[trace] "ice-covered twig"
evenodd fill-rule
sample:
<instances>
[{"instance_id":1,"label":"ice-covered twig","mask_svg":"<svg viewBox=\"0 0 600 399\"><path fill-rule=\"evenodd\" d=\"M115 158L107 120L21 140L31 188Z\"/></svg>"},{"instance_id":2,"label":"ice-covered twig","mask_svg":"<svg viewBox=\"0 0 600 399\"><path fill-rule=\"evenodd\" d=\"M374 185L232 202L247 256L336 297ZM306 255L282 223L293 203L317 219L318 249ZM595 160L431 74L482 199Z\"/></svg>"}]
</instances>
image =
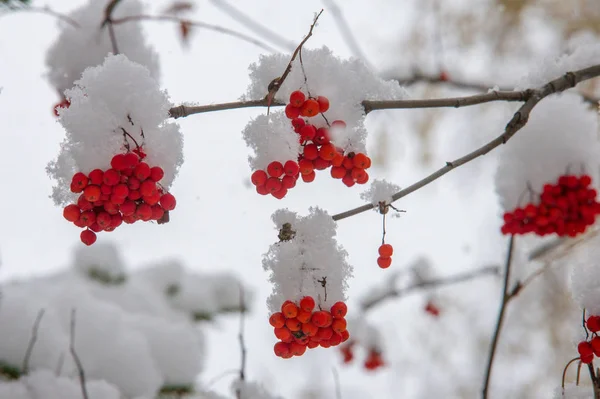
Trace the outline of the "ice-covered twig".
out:
<instances>
[{"instance_id":1,"label":"ice-covered twig","mask_svg":"<svg viewBox=\"0 0 600 399\"><path fill-rule=\"evenodd\" d=\"M240 321L238 337L239 345L240 345L241 361L239 372L239 377L240 381L245 381L245 374L246 362L247 350L245 344L244 335L245 313L246 312L245 295L244 289L242 284L239 285L240 293ZM237 389L236 394L238 399L242 399L241 396L241 389Z\"/></svg>"},{"instance_id":2,"label":"ice-covered twig","mask_svg":"<svg viewBox=\"0 0 600 399\"><path fill-rule=\"evenodd\" d=\"M508 290L508 286L510 277L510 273L514 244L514 235L511 235L509 241L507 254L504 271L504 279L502 291L502 296L500 308L498 315L496 326L494 331L490 348L482 392L482 399L488 399L488 391L491 373L495 354L500 333L504 318L506 308L509 300L515 296L511 296Z\"/></svg>"},{"instance_id":3,"label":"ice-covered twig","mask_svg":"<svg viewBox=\"0 0 600 399\"><path fill-rule=\"evenodd\" d=\"M72 309L71 313L70 330L70 342L69 349L70 347L70 352L76 365L78 371L78 375L81 387L83 399L89 399L88 392L87 393L85 374L83 366L77 353L75 349L75 337L76 315L76 310Z\"/></svg>"},{"instance_id":4,"label":"ice-covered twig","mask_svg":"<svg viewBox=\"0 0 600 399\"><path fill-rule=\"evenodd\" d=\"M199 21L193 21L186 18L181 18L176 16L162 15L134 15L120 18L112 19L112 24L120 24L132 21L168 21L180 23L185 23L186 25L214 31L240 39L253 44L270 52L277 52L274 48L265 43L243 33L217 25L210 24Z\"/></svg>"},{"instance_id":5,"label":"ice-covered twig","mask_svg":"<svg viewBox=\"0 0 600 399\"><path fill-rule=\"evenodd\" d=\"M499 266L488 266L479 269L457 274L452 276L418 281L415 283L406 287L398 289L393 288L383 291L380 295L372 297L362 303L362 310L367 311L376 306L389 299L395 298L399 298L419 290L442 287L448 285L464 282L488 275L497 275L499 272Z\"/></svg>"},{"instance_id":6,"label":"ice-covered twig","mask_svg":"<svg viewBox=\"0 0 600 399\"><path fill-rule=\"evenodd\" d=\"M506 144L510 138L526 125L532 110L536 105L546 97L566 90L575 86L580 82L600 76L600 65L595 65L587 68L572 72L567 73L561 77L551 81L537 89L529 89L522 92L513 92L523 94L526 101L515 113L506 126L503 133L483 146L468 154L451 162L446 162L446 165L423 179L404 189L396 193L392 196L392 200L395 201L423 187L439 178L452 170L488 153L502 144ZM335 221L340 220L373 209L378 204L368 204L332 216Z\"/></svg>"},{"instance_id":7,"label":"ice-covered twig","mask_svg":"<svg viewBox=\"0 0 600 399\"><path fill-rule=\"evenodd\" d=\"M219 8L231 17L257 34L265 39L278 46L290 51L294 49L295 43L284 38L276 32L269 29L246 15L230 4L223 0L211 0L212 4Z\"/></svg>"},{"instance_id":8,"label":"ice-covered twig","mask_svg":"<svg viewBox=\"0 0 600 399\"><path fill-rule=\"evenodd\" d=\"M37 339L39 330L40 324L45 312L45 309L40 309L34 322L32 329L32 334L26 350L25 356L23 361L22 370L22 374L25 375L29 372L29 363L34 346Z\"/></svg>"}]
</instances>

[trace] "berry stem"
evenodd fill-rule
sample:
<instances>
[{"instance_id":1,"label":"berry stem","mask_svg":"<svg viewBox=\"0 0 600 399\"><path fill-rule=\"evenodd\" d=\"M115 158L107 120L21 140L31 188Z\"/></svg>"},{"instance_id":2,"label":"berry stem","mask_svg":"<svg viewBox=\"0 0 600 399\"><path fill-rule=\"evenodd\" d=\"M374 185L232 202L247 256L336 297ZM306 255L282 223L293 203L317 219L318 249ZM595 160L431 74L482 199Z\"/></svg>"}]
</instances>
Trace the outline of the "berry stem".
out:
<instances>
[{"instance_id":1,"label":"berry stem","mask_svg":"<svg viewBox=\"0 0 600 399\"><path fill-rule=\"evenodd\" d=\"M510 273L514 244L514 235L511 235L509 241L504 273L504 279L502 293L501 304L498 315L496 326L493 334L486 370L483 389L482 390L482 399L487 399L489 386L493 363L500 334L500 333L504 319L505 311L507 307L509 300L514 297L509 294L508 289L510 278Z\"/></svg>"},{"instance_id":2,"label":"berry stem","mask_svg":"<svg viewBox=\"0 0 600 399\"><path fill-rule=\"evenodd\" d=\"M565 384L566 374L569 366L574 362L581 359L579 358L581 357L577 357L572 359L566 364L566 365L563 370L562 377L562 379L561 386L563 390L565 388Z\"/></svg>"}]
</instances>

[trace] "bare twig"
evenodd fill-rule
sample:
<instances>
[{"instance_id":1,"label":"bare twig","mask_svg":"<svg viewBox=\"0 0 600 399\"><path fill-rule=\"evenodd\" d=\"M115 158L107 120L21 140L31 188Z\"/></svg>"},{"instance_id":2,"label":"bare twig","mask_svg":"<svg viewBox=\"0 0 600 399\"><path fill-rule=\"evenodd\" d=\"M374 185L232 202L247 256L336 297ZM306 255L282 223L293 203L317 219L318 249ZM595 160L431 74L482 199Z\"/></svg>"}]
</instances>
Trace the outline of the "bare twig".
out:
<instances>
[{"instance_id":1,"label":"bare twig","mask_svg":"<svg viewBox=\"0 0 600 399\"><path fill-rule=\"evenodd\" d=\"M441 75L429 75L418 72L414 72L412 76L400 77L395 76L390 73L384 74L389 80L395 80L402 86L410 86L418 83L439 84L443 84L460 89L471 90L481 92L486 92L494 87L496 85L489 85L482 83L467 81L454 78L446 78ZM509 86L504 88L499 88L498 91L510 91Z\"/></svg>"},{"instance_id":2,"label":"bare twig","mask_svg":"<svg viewBox=\"0 0 600 399\"><path fill-rule=\"evenodd\" d=\"M75 337L76 315L76 310L72 309L71 313L70 332L70 352L76 365L78 372L79 379L81 387L83 399L89 399L88 392L87 393L85 374L82 364L79 357L76 352L75 347Z\"/></svg>"},{"instance_id":3,"label":"bare twig","mask_svg":"<svg viewBox=\"0 0 600 399\"><path fill-rule=\"evenodd\" d=\"M495 266L486 267L467 272L461 273L447 277L442 277L434 279L417 281L415 284L399 289L395 289L384 291L379 295L363 302L361 307L363 311L369 310L387 300L394 298L399 298L419 290L434 288L438 288L449 285L465 282L470 280L488 275L497 275L499 272L499 267Z\"/></svg>"},{"instance_id":4,"label":"bare twig","mask_svg":"<svg viewBox=\"0 0 600 399\"><path fill-rule=\"evenodd\" d=\"M254 32L258 35L276 45L289 51L293 50L295 46L294 42L288 40L284 38L275 31L271 30L249 17L239 10L224 0L210 0L214 5L226 13L231 17Z\"/></svg>"},{"instance_id":5,"label":"bare twig","mask_svg":"<svg viewBox=\"0 0 600 399\"><path fill-rule=\"evenodd\" d=\"M135 21L167 21L180 23L184 23L189 26L210 30L237 38L245 41L271 52L277 52L274 48L265 43L243 33L216 25L206 23L199 21L194 21L174 16L162 15L155 16L151 15L135 15L133 16L128 16L120 18L112 19L112 24L120 24Z\"/></svg>"},{"instance_id":6,"label":"bare twig","mask_svg":"<svg viewBox=\"0 0 600 399\"><path fill-rule=\"evenodd\" d=\"M490 348L482 393L482 399L488 399L488 391L492 368L498 341L504 318L506 308L510 297L508 291L508 286L510 278L510 273L514 244L514 235L511 235L509 241L504 273L504 281L502 291L502 296L500 308L498 315L496 326L494 331Z\"/></svg>"},{"instance_id":7,"label":"bare twig","mask_svg":"<svg viewBox=\"0 0 600 399\"><path fill-rule=\"evenodd\" d=\"M169 110L170 116L174 118L179 118L188 116L194 114L226 110L256 107L266 107L268 104L267 98L264 98L259 100L241 101L226 103L197 106L191 106L181 105L174 107ZM286 104L276 101L272 101L270 105L272 106L283 106Z\"/></svg>"},{"instance_id":8,"label":"bare twig","mask_svg":"<svg viewBox=\"0 0 600 399\"><path fill-rule=\"evenodd\" d=\"M47 6L42 7L38 7L27 5L22 5L20 6L9 6L8 10L12 12L19 11L26 11L35 13L39 13L51 16L60 20L67 23L76 28L80 28L80 25L73 19L63 14L54 11ZM9 15L9 12L1 12L0 16L5 15Z\"/></svg>"},{"instance_id":9,"label":"bare twig","mask_svg":"<svg viewBox=\"0 0 600 399\"><path fill-rule=\"evenodd\" d=\"M109 33L112 49L114 54L119 54L119 52L115 33L114 31L112 15L116 6L123 0L111 0L107 5L105 9L105 17L101 25L102 30L107 24Z\"/></svg>"},{"instance_id":10,"label":"bare twig","mask_svg":"<svg viewBox=\"0 0 600 399\"><path fill-rule=\"evenodd\" d=\"M571 359L566 365L563 370L561 386L563 390L565 387L566 374L569 366L574 362L581 359L578 357Z\"/></svg>"},{"instance_id":11,"label":"bare twig","mask_svg":"<svg viewBox=\"0 0 600 399\"><path fill-rule=\"evenodd\" d=\"M241 357L241 362L239 372L239 377L240 381L245 381L246 358L247 354L247 350L245 345L244 334L245 314L246 310L245 297L245 292L243 287L240 283L239 290L240 288L240 323L239 328L238 339L240 347ZM241 391L239 388L236 393L238 399L241 399Z\"/></svg>"},{"instance_id":12,"label":"bare twig","mask_svg":"<svg viewBox=\"0 0 600 399\"><path fill-rule=\"evenodd\" d=\"M39 330L40 324L45 312L45 309L40 309L34 322L32 329L32 334L26 350L25 356L23 361L22 370L22 374L24 375L28 374L29 368L29 364L32 352L37 339Z\"/></svg>"},{"instance_id":13,"label":"bare twig","mask_svg":"<svg viewBox=\"0 0 600 399\"><path fill-rule=\"evenodd\" d=\"M119 54L118 46L115 33L114 31L114 27L112 21L108 23L108 30L112 48L113 52L114 56L115 55Z\"/></svg>"},{"instance_id":14,"label":"bare twig","mask_svg":"<svg viewBox=\"0 0 600 399\"><path fill-rule=\"evenodd\" d=\"M550 82L538 89L531 89L523 92L527 99L523 105L516 112L506 126L504 132L493 140L483 146L468 154L451 162L447 162L445 166L421 180L391 196L393 202L423 187L439 178L454 169L488 153L500 145L504 144L526 124L533 108L543 99L551 94L558 93L570 88L574 87L580 82L591 79L600 75L600 65L596 65L591 67L576 71L567 73L561 77ZM342 213L334 215L333 219L337 221L372 209L378 204L367 204Z\"/></svg>"}]
</instances>

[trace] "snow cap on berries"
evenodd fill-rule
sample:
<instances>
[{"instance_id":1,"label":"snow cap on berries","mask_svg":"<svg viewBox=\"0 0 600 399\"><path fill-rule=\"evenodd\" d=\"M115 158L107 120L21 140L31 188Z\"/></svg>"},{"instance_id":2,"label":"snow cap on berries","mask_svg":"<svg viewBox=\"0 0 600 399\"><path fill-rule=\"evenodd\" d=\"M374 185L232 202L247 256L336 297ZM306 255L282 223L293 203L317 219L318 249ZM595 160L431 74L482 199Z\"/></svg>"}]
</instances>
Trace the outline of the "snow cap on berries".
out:
<instances>
[{"instance_id":1,"label":"snow cap on berries","mask_svg":"<svg viewBox=\"0 0 600 399\"><path fill-rule=\"evenodd\" d=\"M284 164L289 160L297 160L300 149L300 144L296 135L289 121L283 112L280 111L270 112L270 115L260 115L249 122L246 126L242 134L244 139L249 147L253 149L254 155L249 157L249 161L250 165L253 170L265 170L271 161L278 161Z\"/></svg>"},{"instance_id":2,"label":"snow cap on berries","mask_svg":"<svg viewBox=\"0 0 600 399\"><path fill-rule=\"evenodd\" d=\"M66 130L66 136L57 159L48 165L47 171L57 182L52 196L56 204L65 204L74 198L69 190L71 179L75 172L82 172L86 174L97 168L104 170L109 168L112 157L116 154L125 152L128 145L131 150L137 149L136 143L142 147L147 156L144 160L151 166L160 166L164 171L164 176L160 183L167 191L183 161L183 139L177 124L166 122L170 105L166 92L161 91L157 83L151 76L147 68L128 60L124 55L107 56L103 65L86 69L81 79L76 82L76 86L66 92L71 104L69 108L63 108L60 113L60 121Z\"/></svg>"},{"instance_id":3,"label":"snow cap on berries","mask_svg":"<svg viewBox=\"0 0 600 399\"><path fill-rule=\"evenodd\" d=\"M89 0L86 4L70 13L68 17L79 25L77 26L60 21L61 32L53 45L49 48L46 58L46 64L48 68L48 78L50 82L61 94L66 90L72 87L75 81L80 78L85 69L101 64L106 56L113 51L108 28L100 27L105 15L105 9L109 1ZM148 45L145 39L140 22L131 21L126 23L113 26L119 52L133 61L146 67L154 79L159 80L159 70L158 53ZM118 5L114 10L113 19L144 14L144 8L138 0L129 0Z\"/></svg>"},{"instance_id":4,"label":"snow cap on berries","mask_svg":"<svg viewBox=\"0 0 600 399\"><path fill-rule=\"evenodd\" d=\"M345 292L347 288L347 279L352 276L352 267L346 262L347 252L336 242L336 224L328 213L319 208L310 208L307 216L302 217L286 209L276 211L271 218L280 230L284 224L290 222L293 238L271 245L268 252L263 256L263 268L271 272L270 281L274 284L273 291L268 300L268 305L271 313L278 312L284 300L290 300L297 303L305 296L311 296L324 309L329 309L336 301L346 301Z\"/></svg>"},{"instance_id":5,"label":"snow cap on berries","mask_svg":"<svg viewBox=\"0 0 600 399\"><path fill-rule=\"evenodd\" d=\"M277 92L275 100L287 103L292 92L298 89L316 96L326 96L329 100L331 106L325 114L329 121L344 120L348 127L342 136L334 134L333 142L348 151L365 152L366 131L363 125L365 114L361 101L366 100L382 100L399 99L407 97L406 91L396 82L382 80L359 59L343 60L336 56L326 46L319 49L302 49L303 64L307 79L306 85L299 58L293 62L291 71ZM273 78L281 75L288 65L291 54L273 54L271 55L262 55L257 63L250 65L250 73L251 83L244 98L253 99L263 99Z\"/></svg>"},{"instance_id":6,"label":"snow cap on berries","mask_svg":"<svg viewBox=\"0 0 600 399\"><path fill-rule=\"evenodd\" d=\"M544 99L533 109L528 123L504 146L499 151L499 160L495 180L497 189L503 209L509 211L524 204L518 202L525 197L529 186L535 193L542 193L544 184L550 183L555 184L560 176L570 173L578 174L582 171L591 176L594 183L598 182L598 161L600 157L600 144L597 139L598 123L596 115L590 112L580 96L567 93Z\"/></svg>"},{"instance_id":7,"label":"snow cap on berries","mask_svg":"<svg viewBox=\"0 0 600 399\"><path fill-rule=\"evenodd\" d=\"M371 183L370 187L362 193L360 194L360 198L372 204L379 204L380 202L384 202L389 205L392 201L392 195L398 192L401 188L393 183L389 182L384 179L374 179Z\"/></svg>"}]
</instances>

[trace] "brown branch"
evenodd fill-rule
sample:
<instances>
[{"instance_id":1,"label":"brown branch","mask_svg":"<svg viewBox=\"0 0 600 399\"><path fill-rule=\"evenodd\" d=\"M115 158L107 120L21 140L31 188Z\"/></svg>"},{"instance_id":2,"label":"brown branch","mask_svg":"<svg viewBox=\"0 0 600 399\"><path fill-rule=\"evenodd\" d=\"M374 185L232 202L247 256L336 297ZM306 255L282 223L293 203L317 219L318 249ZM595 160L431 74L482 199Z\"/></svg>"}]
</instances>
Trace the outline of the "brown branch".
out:
<instances>
[{"instance_id":1,"label":"brown branch","mask_svg":"<svg viewBox=\"0 0 600 399\"><path fill-rule=\"evenodd\" d=\"M597 65L573 72L569 72L562 76L550 82L538 89L530 89L523 92L527 99L523 105L518 109L506 126L504 132L493 140L483 146L468 154L451 162L447 162L445 166L421 180L406 188L396 193L392 197L392 202L396 201L401 198L423 187L439 178L454 169L488 153L500 145L504 144L526 124L533 108L543 99L551 94L558 93L576 86L580 82L591 79L600 75L600 65ZM333 219L337 221L375 208L378 204L368 204L334 215Z\"/></svg>"},{"instance_id":2,"label":"brown branch","mask_svg":"<svg viewBox=\"0 0 600 399\"><path fill-rule=\"evenodd\" d=\"M86 381L84 369L79 357L76 352L75 347L75 336L76 314L76 310L72 309L71 313L70 330L70 342L69 349L70 347L70 352L76 365L78 372L79 379L81 387L83 399L89 399L89 398L86 386Z\"/></svg>"},{"instance_id":3,"label":"brown branch","mask_svg":"<svg viewBox=\"0 0 600 399\"><path fill-rule=\"evenodd\" d=\"M119 54L117 42L114 30L113 23L112 15L116 6L123 0L112 0L106 5L104 13L105 13L105 17L100 27L102 30L107 24L108 26L109 35L113 52L113 54Z\"/></svg>"},{"instance_id":4,"label":"brown branch","mask_svg":"<svg viewBox=\"0 0 600 399\"><path fill-rule=\"evenodd\" d=\"M511 297L508 292L508 286L510 278L510 273L514 244L514 235L511 235L509 241L504 273L504 280L502 292L502 298L497 320L496 326L494 331L490 348L482 393L482 399L488 399L488 391L492 368L500 333L504 319L505 311L508 303Z\"/></svg>"},{"instance_id":5,"label":"brown branch","mask_svg":"<svg viewBox=\"0 0 600 399\"><path fill-rule=\"evenodd\" d=\"M156 16L150 15L137 15L133 16L128 16L111 20L113 24L120 24L135 21L168 21L188 24L186 25L200 28L214 31L240 39L250 43L271 52L277 52L274 48L258 40L240 32L216 25L214 25L199 21L193 21L175 16L161 15Z\"/></svg>"},{"instance_id":6,"label":"brown branch","mask_svg":"<svg viewBox=\"0 0 600 399\"><path fill-rule=\"evenodd\" d=\"M245 379L246 359L247 355L247 351L244 338L244 334L245 314L246 310L245 297L245 292L241 283L239 287L240 289L240 323L239 328L238 339L240 347L241 357L241 362L239 372L239 377L240 381L244 381ZM241 391L239 388L236 393L238 399L242 399L241 396Z\"/></svg>"},{"instance_id":7,"label":"brown branch","mask_svg":"<svg viewBox=\"0 0 600 399\"><path fill-rule=\"evenodd\" d=\"M495 266L489 266L482 268L457 274L452 276L420 281L410 286L399 289L388 290L377 296L363 302L361 306L363 311L367 311L390 299L402 297L422 289L438 288L467 281L488 275L498 275L499 271L499 267Z\"/></svg>"},{"instance_id":8,"label":"brown branch","mask_svg":"<svg viewBox=\"0 0 600 399\"><path fill-rule=\"evenodd\" d=\"M259 100L240 101L227 103L197 106L191 106L181 105L171 108L169 111L170 116L174 118L179 118L188 116L194 114L218 111L235 109L257 107L266 107L268 103L267 97ZM272 101L270 106L285 106L285 104L277 101Z\"/></svg>"},{"instance_id":9,"label":"brown branch","mask_svg":"<svg viewBox=\"0 0 600 399\"><path fill-rule=\"evenodd\" d=\"M441 73L437 75L430 75L419 72L414 72L412 76L400 77L395 76L390 73L383 74L389 80L393 80L398 82L402 86L410 86L418 83L437 84L442 84L454 87L458 89L473 90L473 91L486 92L494 87L496 85L489 85L482 83L473 82L452 78L442 77ZM498 91L512 91L508 86L503 88L499 88Z\"/></svg>"},{"instance_id":10,"label":"brown branch","mask_svg":"<svg viewBox=\"0 0 600 399\"><path fill-rule=\"evenodd\" d=\"M60 13L54 11L47 6L43 7L38 7L32 6L26 5L28 6L24 6L18 7L10 6L7 8L11 11L26 11L48 15L58 19L67 23L76 28L80 28L80 25L73 19L67 16ZM4 15L8 15L10 13L0 13L0 16Z\"/></svg>"},{"instance_id":11,"label":"brown branch","mask_svg":"<svg viewBox=\"0 0 600 399\"><path fill-rule=\"evenodd\" d=\"M29 342L23 362L22 369L22 374L24 375L28 374L29 368L29 364L32 352L35 344L37 340L40 324L45 312L45 309L40 309L34 322L32 330L32 334Z\"/></svg>"}]
</instances>

